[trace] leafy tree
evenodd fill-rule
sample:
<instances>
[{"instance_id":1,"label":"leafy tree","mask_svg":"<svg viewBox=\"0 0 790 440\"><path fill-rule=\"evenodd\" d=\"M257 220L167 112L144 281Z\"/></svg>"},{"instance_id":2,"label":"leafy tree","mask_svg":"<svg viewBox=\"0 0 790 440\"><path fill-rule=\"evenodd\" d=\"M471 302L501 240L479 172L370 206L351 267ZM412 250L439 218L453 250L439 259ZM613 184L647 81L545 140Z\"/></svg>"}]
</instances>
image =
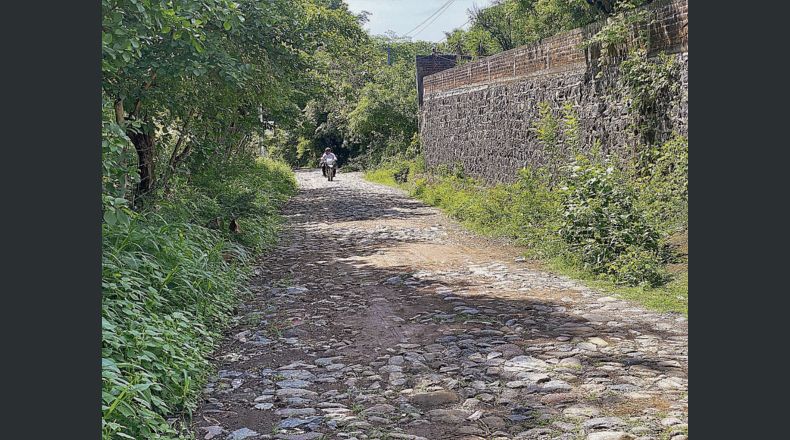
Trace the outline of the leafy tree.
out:
<instances>
[{"instance_id":1,"label":"leafy tree","mask_svg":"<svg viewBox=\"0 0 790 440\"><path fill-rule=\"evenodd\" d=\"M379 36L371 37L365 36L336 43L334 47L346 47L346 51L328 56L321 52L316 55L313 76L320 85L302 110L297 129L292 130L299 140L289 148L297 148L296 153L288 156L294 165L313 165L326 147L331 147L343 162L355 158L372 165L387 151L391 154L407 149L416 133L416 75L414 60L416 55L429 53L433 47L432 43L420 41L415 42L393 36ZM361 26L363 17L342 11L345 26ZM289 147L276 147L277 152ZM387 64L388 51L391 65Z\"/></svg>"},{"instance_id":2,"label":"leafy tree","mask_svg":"<svg viewBox=\"0 0 790 440\"><path fill-rule=\"evenodd\" d=\"M489 33L503 51L515 48L521 39L518 34L521 32L520 19L521 17L517 14L518 10L518 4L513 1L501 1L490 7L484 8L475 7L472 12L473 16L474 26L483 30Z\"/></svg>"},{"instance_id":3,"label":"leafy tree","mask_svg":"<svg viewBox=\"0 0 790 440\"><path fill-rule=\"evenodd\" d=\"M542 39L561 32L570 30L590 23L613 12L608 6L611 2L596 2L585 0L498 0L492 5L484 8L476 7L469 11L472 24L469 30L456 29L447 34L447 38L442 48L453 53L468 55L484 56L507 50Z\"/></svg>"},{"instance_id":4,"label":"leafy tree","mask_svg":"<svg viewBox=\"0 0 790 440\"><path fill-rule=\"evenodd\" d=\"M501 47L491 34L479 27L474 27L467 31L460 29L456 29L451 32L446 33L446 37L445 42L441 45L440 50L446 52L462 55L480 57L487 56L502 51Z\"/></svg>"},{"instance_id":5,"label":"leafy tree","mask_svg":"<svg viewBox=\"0 0 790 440\"><path fill-rule=\"evenodd\" d=\"M394 141L407 144L417 129L416 111L417 107L413 64L402 60L377 72L373 80L362 89L360 98L356 106L349 115L349 132L352 142L358 145L357 154L371 154L377 159L383 155L397 154L397 144L393 145L390 141Z\"/></svg>"},{"instance_id":6,"label":"leafy tree","mask_svg":"<svg viewBox=\"0 0 790 440\"><path fill-rule=\"evenodd\" d=\"M362 18L351 14L342 2L322 0L253 0L237 3L226 0L162 2L104 0L103 5L103 94L114 106L114 123L124 131L136 153L137 173L135 191L129 195L140 209L147 201L168 192L174 174L194 173L214 162L226 162L238 155L245 156L259 147L256 140L275 127L295 129L300 126L302 110L317 95L327 101L350 94L364 83L364 72L356 71L355 47L364 46L368 38L360 24Z\"/></svg>"}]
</instances>

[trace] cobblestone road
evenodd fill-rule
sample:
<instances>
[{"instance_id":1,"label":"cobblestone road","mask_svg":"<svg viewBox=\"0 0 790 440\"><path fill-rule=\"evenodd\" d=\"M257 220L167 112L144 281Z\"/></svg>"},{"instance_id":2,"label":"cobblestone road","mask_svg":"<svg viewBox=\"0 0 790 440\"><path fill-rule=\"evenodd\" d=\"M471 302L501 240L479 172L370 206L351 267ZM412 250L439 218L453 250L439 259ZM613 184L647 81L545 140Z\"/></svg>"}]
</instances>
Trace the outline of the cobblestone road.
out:
<instances>
[{"instance_id":1,"label":"cobblestone road","mask_svg":"<svg viewBox=\"0 0 790 440\"><path fill-rule=\"evenodd\" d=\"M239 311L239 320L216 355L219 372L205 390L204 401L193 417L197 439L492 439L683 440L688 436L688 328L684 317L647 311L632 303L601 295L569 279L543 272L518 259L518 249L470 234L436 210L413 200L400 191L364 181L358 173L342 173L329 183L316 170L297 172L301 191L285 208L286 221L279 246L262 260L250 287L254 295Z\"/></svg>"}]
</instances>

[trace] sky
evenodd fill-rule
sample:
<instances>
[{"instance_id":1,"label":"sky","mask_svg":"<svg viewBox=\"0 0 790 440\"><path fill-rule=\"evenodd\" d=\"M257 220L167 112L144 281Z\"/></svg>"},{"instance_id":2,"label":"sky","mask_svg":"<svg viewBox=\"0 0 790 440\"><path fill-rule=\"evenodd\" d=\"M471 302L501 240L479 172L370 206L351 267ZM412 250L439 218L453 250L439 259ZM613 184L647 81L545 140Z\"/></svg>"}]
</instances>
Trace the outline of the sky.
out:
<instances>
[{"instance_id":1,"label":"sky","mask_svg":"<svg viewBox=\"0 0 790 440\"><path fill-rule=\"evenodd\" d=\"M413 40L421 40L437 42L445 38L444 31L449 31L462 25L469 20L467 12L474 4L481 7L491 4L491 0L345 0L351 11L358 13L364 10L370 12L369 21L365 26L373 35L384 34L390 30L401 36L410 31L438 10L448 1L453 1L438 17L433 17L429 22L436 19L424 29L418 29L413 34ZM463 28L469 28L468 24Z\"/></svg>"}]
</instances>

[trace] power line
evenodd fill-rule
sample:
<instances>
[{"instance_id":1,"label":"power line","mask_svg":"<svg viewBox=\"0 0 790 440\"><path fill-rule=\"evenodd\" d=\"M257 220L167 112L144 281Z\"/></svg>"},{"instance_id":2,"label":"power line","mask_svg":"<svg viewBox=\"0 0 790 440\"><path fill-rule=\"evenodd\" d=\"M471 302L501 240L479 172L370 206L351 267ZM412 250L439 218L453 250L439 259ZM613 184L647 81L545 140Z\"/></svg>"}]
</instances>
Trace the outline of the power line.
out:
<instances>
[{"instance_id":1,"label":"power line","mask_svg":"<svg viewBox=\"0 0 790 440\"><path fill-rule=\"evenodd\" d=\"M414 37L428 28L449 8L455 0L451 0L449 4L444 9L422 28L410 36Z\"/></svg>"},{"instance_id":2,"label":"power line","mask_svg":"<svg viewBox=\"0 0 790 440\"><path fill-rule=\"evenodd\" d=\"M445 7L454 0L447 0L438 10L433 12L430 16L425 19L420 23L412 29L403 35L406 36L413 32L414 31L425 23L434 16L442 9Z\"/></svg>"},{"instance_id":3,"label":"power line","mask_svg":"<svg viewBox=\"0 0 790 440\"><path fill-rule=\"evenodd\" d=\"M422 26L429 20L435 16L448 6L456 0L447 0L442 6L420 23L412 29L403 35L407 36Z\"/></svg>"}]
</instances>

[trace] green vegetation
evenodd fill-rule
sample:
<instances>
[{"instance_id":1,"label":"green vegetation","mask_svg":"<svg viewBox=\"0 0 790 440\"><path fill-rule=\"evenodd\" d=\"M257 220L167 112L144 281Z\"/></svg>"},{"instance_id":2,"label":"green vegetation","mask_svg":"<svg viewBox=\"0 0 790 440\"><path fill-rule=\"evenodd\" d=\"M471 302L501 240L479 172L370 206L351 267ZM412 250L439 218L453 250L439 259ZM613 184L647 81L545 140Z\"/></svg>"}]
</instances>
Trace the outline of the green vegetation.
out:
<instances>
[{"instance_id":1,"label":"green vegetation","mask_svg":"<svg viewBox=\"0 0 790 440\"><path fill-rule=\"evenodd\" d=\"M515 183L488 188L465 177L459 167L442 168L428 175L419 152L414 56L431 52L432 43L368 35L362 27L367 17L353 14L342 0L182 0L178 1L102 0L102 332L102 438L175 439L190 437L182 428L210 371L206 356L215 348L219 332L228 324L253 259L275 241L279 206L296 190L290 166L314 165L324 147L333 147L345 167L369 169L369 178L410 188L417 197L442 207L477 231L511 237L526 245L532 255L609 283L642 284L649 287L617 288L624 295L644 296L652 306L674 310L686 307L654 293L666 291L688 296L682 261L675 262L666 242L687 230L687 142L681 139L655 146L648 137L632 168L618 166L613 170L595 154L567 166L582 148L578 121L570 106L560 111L546 107L537 133L551 155L548 170L524 170ZM606 0L591 6L580 0L507 0L474 13L472 30L453 32L441 50L477 55L490 54L584 24L614 11ZM661 123L660 95L672 92L673 65L656 62L638 54L624 64L636 131L647 133ZM278 335L283 326L272 324L268 331Z\"/></svg>"},{"instance_id":2,"label":"green vegetation","mask_svg":"<svg viewBox=\"0 0 790 440\"><path fill-rule=\"evenodd\" d=\"M178 438L178 428L168 425L166 418L192 409L211 369L205 357L213 351L221 329L227 324L235 306L242 283L255 254L274 241L278 220L274 210L296 189L291 170L280 163L262 159L240 163L231 171L225 170L220 180L213 170L194 177L196 182L171 198L158 203L158 209L129 213L128 220L103 224L102 381L103 438ZM234 218L239 228L232 230L227 227ZM228 212L234 214L232 219L225 218Z\"/></svg>"},{"instance_id":3,"label":"green vegetation","mask_svg":"<svg viewBox=\"0 0 790 440\"><path fill-rule=\"evenodd\" d=\"M665 54L659 54L654 58L647 57L650 44L648 28L650 23L648 11L635 9L635 2L621 2L616 5L616 13L602 26L601 30L585 42L586 47L600 47L599 67L605 68L612 65L619 64L624 89L630 102L631 125L638 142L644 145L655 144L657 137L657 133L666 121L668 110L666 106L670 100L665 98L675 95L679 88L678 75L678 66L673 57Z\"/></svg>"},{"instance_id":4,"label":"green vegetation","mask_svg":"<svg viewBox=\"0 0 790 440\"><path fill-rule=\"evenodd\" d=\"M187 416L209 371L205 356L215 348L217 334L228 321L250 264L275 238L278 208L296 186L288 166L313 165L325 147L333 147L343 163L368 167L393 154L415 154L417 125L414 56L430 52L431 44L368 35L362 27L367 17L351 13L343 0L231 0L183 1L102 0L103 334L103 438L174 439L189 435L168 421ZM391 51L391 64L387 64L386 48ZM269 159L256 158L262 151Z\"/></svg>"},{"instance_id":5,"label":"green vegetation","mask_svg":"<svg viewBox=\"0 0 790 440\"><path fill-rule=\"evenodd\" d=\"M345 50L335 59L326 61L331 68L321 81L325 88L312 93L301 113L294 119L294 124L277 127L265 140L270 154L296 166L314 166L326 147L332 147L346 170L375 167L383 158L414 148L417 129L417 97L414 60L416 55L430 53L432 44L425 42L412 42L392 37L364 35L352 44L344 44ZM389 47L391 64L387 64L387 51Z\"/></svg>"}]
</instances>

